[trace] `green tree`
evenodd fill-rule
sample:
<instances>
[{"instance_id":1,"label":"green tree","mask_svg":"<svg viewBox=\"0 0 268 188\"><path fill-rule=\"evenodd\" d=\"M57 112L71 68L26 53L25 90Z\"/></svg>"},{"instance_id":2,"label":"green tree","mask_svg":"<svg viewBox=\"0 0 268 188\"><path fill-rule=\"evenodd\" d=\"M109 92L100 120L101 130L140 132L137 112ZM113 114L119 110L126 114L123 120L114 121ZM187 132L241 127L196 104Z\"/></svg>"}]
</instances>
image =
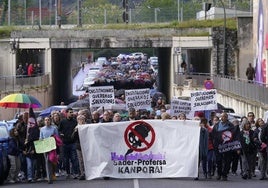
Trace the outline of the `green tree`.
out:
<instances>
[{"instance_id":1,"label":"green tree","mask_svg":"<svg viewBox=\"0 0 268 188\"><path fill-rule=\"evenodd\" d=\"M109 1L110 0L85 0L83 3L83 7L97 8L101 6L101 5L110 4Z\"/></svg>"},{"instance_id":2,"label":"green tree","mask_svg":"<svg viewBox=\"0 0 268 188\"><path fill-rule=\"evenodd\" d=\"M147 0L142 3L140 13L137 14L137 20L136 22L140 22L138 20L140 20L144 19L145 22L153 22L155 21L155 17L156 11L158 16L157 21L162 22L169 22L178 20L178 1L176 0ZM196 13L196 12L200 11L202 6L201 7L202 3L203 2L195 0L189 1L184 1L180 0L180 7L183 11L183 17L188 19L187 20L191 19L195 19Z\"/></svg>"},{"instance_id":3,"label":"green tree","mask_svg":"<svg viewBox=\"0 0 268 188\"><path fill-rule=\"evenodd\" d=\"M5 25L4 24L6 20L6 18L8 7L8 0L3 0L2 7L1 6L2 11L1 18L1 25Z\"/></svg>"},{"instance_id":4,"label":"green tree","mask_svg":"<svg viewBox=\"0 0 268 188\"><path fill-rule=\"evenodd\" d=\"M222 0L222 3L223 1L225 7L228 8L235 8L239 10L249 11L251 6L251 4L250 6L251 0L231 0L233 1L227 0ZM214 6L221 7L222 7L222 5L221 1L217 0L213 0L213 2Z\"/></svg>"},{"instance_id":5,"label":"green tree","mask_svg":"<svg viewBox=\"0 0 268 188\"><path fill-rule=\"evenodd\" d=\"M147 7L156 8L166 8L164 7L168 8L173 7L177 5L177 1L171 0L148 0L143 3L142 4Z\"/></svg>"},{"instance_id":6,"label":"green tree","mask_svg":"<svg viewBox=\"0 0 268 188\"><path fill-rule=\"evenodd\" d=\"M35 0L28 0L24 1L20 0L11 0L10 3L11 11L10 15L11 21L11 23L17 24L21 24L24 23L25 5L24 3L26 2L26 8L33 5L33 1ZM1 14L1 23L2 25L7 24L8 14L8 0L3 0L1 4L2 13Z\"/></svg>"},{"instance_id":7,"label":"green tree","mask_svg":"<svg viewBox=\"0 0 268 188\"><path fill-rule=\"evenodd\" d=\"M83 2L82 7L82 23L85 24L101 24L105 23L105 11L106 13L106 23L116 23L121 17L122 11L118 5L111 4L108 0L97 0L99 1L91 0L87 0ZM75 11L74 14L75 16L73 17L77 16L77 11Z\"/></svg>"}]
</instances>

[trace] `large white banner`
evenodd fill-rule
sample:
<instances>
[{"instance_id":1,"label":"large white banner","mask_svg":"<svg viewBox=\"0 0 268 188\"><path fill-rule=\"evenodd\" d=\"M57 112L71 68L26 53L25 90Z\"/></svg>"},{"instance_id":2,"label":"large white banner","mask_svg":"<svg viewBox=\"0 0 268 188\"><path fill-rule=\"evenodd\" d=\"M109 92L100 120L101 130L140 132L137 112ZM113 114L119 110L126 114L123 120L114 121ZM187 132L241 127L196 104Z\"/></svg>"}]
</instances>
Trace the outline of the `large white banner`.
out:
<instances>
[{"instance_id":1,"label":"large white banner","mask_svg":"<svg viewBox=\"0 0 268 188\"><path fill-rule=\"evenodd\" d=\"M169 177L173 178L178 177L197 177L198 173L198 161L199 139L200 130L198 121L194 121L188 120L184 121L176 120L145 120L143 121L132 121L92 124L79 126L79 135L83 156L85 168L86 179L89 180L102 177L125 178L162 178Z\"/></svg>"},{"instance_id":2,"label":"large white banner","mask_svg":"<svg viewBox=\"0 0 268 188\"><path fill-rule=\"evenodd\" d=\"M191 93L191 110L194 111L212 110L216 110L217 108L217 91L214 89L211 90L197 91Z\"/></svg>"}]
</instances>

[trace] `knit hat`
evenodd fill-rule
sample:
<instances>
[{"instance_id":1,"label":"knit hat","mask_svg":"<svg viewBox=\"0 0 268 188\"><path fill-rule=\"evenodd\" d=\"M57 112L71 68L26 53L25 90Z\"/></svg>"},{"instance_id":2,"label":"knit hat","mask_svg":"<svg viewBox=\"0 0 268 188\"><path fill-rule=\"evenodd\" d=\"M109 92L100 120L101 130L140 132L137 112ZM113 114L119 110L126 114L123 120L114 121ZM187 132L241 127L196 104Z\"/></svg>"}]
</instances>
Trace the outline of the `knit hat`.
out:
<instances>
[{"instance_id":1,"label":"knit hat","mask_svg":"<svg viewBox=\"0 0 268 188\"><path fill-rule=\"evenodd\" d=\"M198 118L203 118L204 116L204 112L200 111L196 112L196 115L194 115L200 117Z\"/></svg>"},{"instance_id":2,"label":"knit hat","mask_svg":"<svg viewBox=\"0 0 268 188\"><path fill-rule=\"evenodd\" d=\"M29 108L29 112L28 125L29 127L33 127L37 125L36 120L35 114L34 113L33 108Z\"/></svg>"}]
</instances>

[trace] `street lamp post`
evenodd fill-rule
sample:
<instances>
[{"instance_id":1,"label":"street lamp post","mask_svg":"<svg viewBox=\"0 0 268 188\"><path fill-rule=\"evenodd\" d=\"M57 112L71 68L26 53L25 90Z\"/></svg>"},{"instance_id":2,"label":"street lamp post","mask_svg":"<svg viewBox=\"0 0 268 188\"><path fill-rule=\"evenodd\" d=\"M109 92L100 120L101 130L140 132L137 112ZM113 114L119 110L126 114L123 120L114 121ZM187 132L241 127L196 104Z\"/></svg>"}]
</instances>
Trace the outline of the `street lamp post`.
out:
<instances>
[{"instance_id":1,"label":"street lamp post","mask_svg":"<svg viewBox=\"0 0 268 188\"><path fill-rule=\"evenodd\" d=\"M27 4L26 0L24 0L24 20L26 26L27 24Z\"/></svg>"},{"instance_id":2,"label":"street lamp post","mask_svg":"<svg viewBox=\"0 0 268 188\"><path fill-rule=\"evenodd\" d=\"M178 22L180 22L180 0L178 0L177 4L178 2Z\"/></svg>"},{"instance_id":3,"label":"street lamp post","mask_svg":"<svg viewBox=\"0 0 268 188\"><path fill-rule=\"evenodd\" d=\"M83 1L79 0L77 2L77 6L78 10L77 8L78 14L78 25L77 23L78 27L82 27L82 15L81 10L82 6L82 2Z\"/></svg>"},{"instance_id":4,"label":"street lamp post","mask_svg":"<svg viewBox=\"0 0 268 188\"><path fill-rule=\"evenodd\" d=\"M159 22L157 20L157 11L161 11L160 10L159 8L154 8L155 19L155 23Z\"/></svg>"},{"instance_id":5,"label":"street lamp post","mask_svg":"<svg viewBox=\"0 0 268 188\"><path fill-rule=\"evenodd\" d=\"M228 70L226 52L226 13L225 6L222 0L220 0L221 3L223 8L224 16L224 21L223 36L223 56L224 70L223 74L226 75L227 75Z\"/></svg>"},{"instance_id":6,"label":"street lamp post","mask_svg":"<svg viewBox=\"0 0 268 188\"><path fill-rule=\"evenodd\" d=\"M42 24L42 7L41 0L39 0L39 26L43 25Z\"/></svg>"},{"instance_id":7,"label":"street lamp post","mask_svg":"<svg viewBox=\"0 0 268 188\"><path fill-rule=\"evenodd\" d=\"M11 22L11 0L8 0L8 26L10 26Z\"/></svg>"}]
</instances>

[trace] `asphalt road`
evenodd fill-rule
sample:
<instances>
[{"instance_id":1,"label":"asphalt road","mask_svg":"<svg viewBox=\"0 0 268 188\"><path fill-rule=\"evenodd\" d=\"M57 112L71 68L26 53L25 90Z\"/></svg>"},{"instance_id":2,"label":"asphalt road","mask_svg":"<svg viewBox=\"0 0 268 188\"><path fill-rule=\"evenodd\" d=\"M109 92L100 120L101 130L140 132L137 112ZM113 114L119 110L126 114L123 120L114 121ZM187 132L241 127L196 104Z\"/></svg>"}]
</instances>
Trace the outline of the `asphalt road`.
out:
<instances>
[{"instance_id":1,"label":"asphalt road","mask_svg":"<svg viewBox=\"0 0 268 188\"><path fill-rule=\"evenodd\" d=\"M7 183L0 187L6 187L13 188L11 187L28 188L40 188L44 187L67 188L118 188L169 188L207 188L211 187L215 188L215 187L219 188L234 187L238 188L242 187L244 188L263 187L267 187L268 183L268 180L259 180L258 176L252 179L248 180L243 180L240 175L234 176L230 175L228 181L218 181L214 178L210 179L199 178L199 180L194 180L191 178L178 178L172 179L168 178L158 179L117 179L103 180L105 179L85 180L83 181L70 179L66 180L65 178L61 177L55 180L53 184L49 184L45 181L41 182L29 183L23 183L9 184Z\"/></svg>"}]
</instances>

